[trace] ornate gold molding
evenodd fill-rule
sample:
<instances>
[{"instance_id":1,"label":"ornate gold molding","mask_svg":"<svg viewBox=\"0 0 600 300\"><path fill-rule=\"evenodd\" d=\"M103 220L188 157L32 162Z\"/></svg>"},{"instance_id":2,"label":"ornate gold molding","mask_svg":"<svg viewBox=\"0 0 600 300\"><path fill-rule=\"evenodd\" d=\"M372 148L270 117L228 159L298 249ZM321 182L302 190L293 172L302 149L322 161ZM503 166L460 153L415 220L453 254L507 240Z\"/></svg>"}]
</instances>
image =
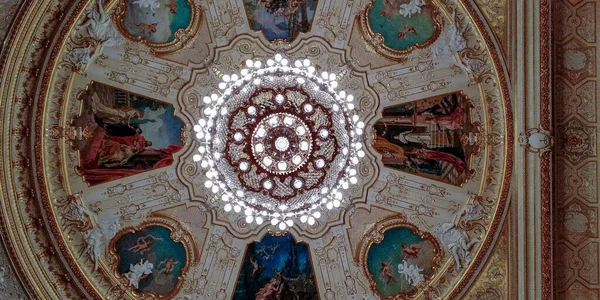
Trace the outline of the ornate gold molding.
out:
<instances>
[{"instance_id":1,"label":"ornate gold molding","mask_svg":"<svg viewBox=\"0 0 600 300\"><path fill-rule=\"evenodd\" d=\"M203 10L192 0L186 0L191 9L191 15L190 24L184 29L180 29L175 32L173 41L164 43L154 43L141 36L135 36L130 33L125 26L124 23L125 16L127 12L127 0L119 0L119 1L115 10L115 22L119 31L127 38L133 41L145 44L158 54L169 54L177 51L183 48L192 40L196 38L202 23Z\"/></svg>"}]
</instances>

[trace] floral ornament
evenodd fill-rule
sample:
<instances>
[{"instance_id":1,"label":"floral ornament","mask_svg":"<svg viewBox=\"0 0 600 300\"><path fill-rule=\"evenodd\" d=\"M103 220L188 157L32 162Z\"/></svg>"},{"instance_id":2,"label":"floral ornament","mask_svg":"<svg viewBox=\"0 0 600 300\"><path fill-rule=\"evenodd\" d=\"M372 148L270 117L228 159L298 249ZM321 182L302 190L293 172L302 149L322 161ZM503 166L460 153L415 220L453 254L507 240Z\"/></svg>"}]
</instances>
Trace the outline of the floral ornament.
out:
<instances>
[{"instance_id":1,"label":"floral ornament","mask_svg":"<svg viewBox=\"0 0 600 300\"><path fill-rule=\"evenodd\" d=\"M568 158L572 163L577 163L586 158L595 156L596 152L595 146L596 140L596 132L594 127L589 127L577 119L574 119L565 125L559 126L558 133L558 153Z\"/></svg>"},{"instance_id":2,"label":"floral ornament","mask_svg":"<svg viewBox=\"0 0 600 300\"><path fill-rule=\"evenodd\" d=\"M416 14L420 14L421 13L421 9L424 4L421 0L412 0L408 3L402 4L400 6L400 11L399 9L400 14L406 18L409 18Z\"/></svg>"},{"instance_id":3,"label":"floral ornament","mask_svg":"<svg viewBox=\"0 0 600 300\"><path fill-rule=\"evenodd\" d=\"M259 226L267 219L281 230L291 227L298 220L311 226L321 217L321 210L339 208L346 202L345 192L350 185L358 182L356 166L365 155L361 138L365 125L354 111L354 97L343 91L336 91L341 75L325 72L319 76L315 75L316 68L309 59L297 60L291 66L288 58L279 53L265 62L249 60L239 74L223 75L219 87L220 91L204 98L203 116L194 127L199 144L198 153L192 158L206 170L205 187L223 201L225 212L245 213L247 223L256 222Z\"/></svg>"}]
</instances>

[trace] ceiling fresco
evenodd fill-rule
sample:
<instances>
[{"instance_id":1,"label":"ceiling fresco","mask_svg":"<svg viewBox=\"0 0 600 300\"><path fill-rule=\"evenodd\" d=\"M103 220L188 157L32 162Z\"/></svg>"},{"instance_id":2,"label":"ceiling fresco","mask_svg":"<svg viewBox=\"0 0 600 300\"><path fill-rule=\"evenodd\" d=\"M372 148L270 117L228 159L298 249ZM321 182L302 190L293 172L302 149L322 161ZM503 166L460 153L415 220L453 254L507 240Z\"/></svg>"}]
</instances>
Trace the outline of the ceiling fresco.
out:
<instances>
[{"instance_id":1,"label":"ceiling fresco","mask_svg":"<svg viewBox=\"0 0 600 300\"><path fill-rule=\"evenodd\" d=\"M10 91L16 100L2 105L3 153L2 191L4 198L15 201L4 213L15 251L32 263L19 271L35 277L25 286L51 298L162 299L427 299L462 297L487 260L496 266L507 260L505 250L492 247L503 230L513 166L514 134L508 76L501 54L477 9L467 0L238 0L216 1L174 0L94 0L75 3L37 3L51 11L39 19L59 25L40 28L60 32L55 42L34 38L23 43L32 59L40 48L52 51L44 69L26 67L13 77L24 80L40 77L41 81ZM472 293L503 293L488 288L475 288ZM68 18L56 12L68 9ZM498 242L506 245L506 234Z\"/></svg>"}]
</instances>

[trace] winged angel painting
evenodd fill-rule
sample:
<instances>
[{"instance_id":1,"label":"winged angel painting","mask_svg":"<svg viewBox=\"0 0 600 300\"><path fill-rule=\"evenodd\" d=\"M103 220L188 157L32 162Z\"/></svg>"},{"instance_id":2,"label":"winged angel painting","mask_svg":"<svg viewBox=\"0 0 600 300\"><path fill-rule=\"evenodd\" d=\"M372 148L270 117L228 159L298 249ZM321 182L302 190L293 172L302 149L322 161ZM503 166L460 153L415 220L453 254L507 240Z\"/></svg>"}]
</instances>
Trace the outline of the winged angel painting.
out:
<instances>
[{"instance_id":1,"label":"winged angel painting","mask_svg":"<svg viewBox=\"0 0 600 300\"><path fill-rule=\"evenodd\" d=\"M434 12L433 7L425 2L425 0L373 0L368 15L369 26L373 32L382 35L386 46L394 50L406 50L410 47L425 43L434 37L436 31L433 16Z\"/></svg>"},{"instance_id":2,"label":"winged angel painting","mask_svg":"<svg viewBox=\"0 0 600 300\"><path fill-rule=\"evenodd\" d=\"M175 40L175 34L178 30L187 28L191 24L192 9L187 0L126 0L126 10L123 25L129 34L133 36L139 36L155 44L159 44L171 42Z\"/></svg>"},{"instance_id":3,"label":"winged angel painting","mask_svg":"<svg viewBox=\"0 0 600 300\"><path fill-rule=\"evenodd\" d=\"M368 269L377 290L384 296L389 297L401 294L410 294L415 291L415 287L422 283L428 277L433 273L435 252L435 247L432 241L417 234L411 228L403 227L399 227L390 229L384 232L384 239L378 244L373 244L369 250L367 259Z\"/></svg>"},{"instance_id":4,"label":"winged angel painting","mask_svg":"<svg viewBox=\"0 0 600 300\"><path fill-rule=\"evenodd\" d=\"M185 249L182 243L173 241L170 236L171 230L161 226L150 226L141 230L128 233L117 239L115 245L115 252L119 259L118 272L128 279L129 285L133 287L137 292L144 293L150 293L163 296L167 295L177 287L180 281L180 277L186 264L186 256Z\"/></svg>"}]
</instances>

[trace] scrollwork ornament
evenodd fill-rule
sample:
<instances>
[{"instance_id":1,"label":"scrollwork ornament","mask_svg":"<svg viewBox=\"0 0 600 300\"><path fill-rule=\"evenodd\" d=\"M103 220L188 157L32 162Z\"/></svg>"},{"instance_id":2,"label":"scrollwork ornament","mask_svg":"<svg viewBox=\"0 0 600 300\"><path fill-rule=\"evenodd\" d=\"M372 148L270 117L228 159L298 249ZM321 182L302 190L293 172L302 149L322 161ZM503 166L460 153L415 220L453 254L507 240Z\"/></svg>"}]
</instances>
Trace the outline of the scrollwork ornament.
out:
<instances>
[{"instance_id":1,"label":"scrollwork ornament","mask_svg":"<svg viewBox=\"0 0 600 300\"><path fill-rule=\"evenodd\" d=\"M541 125L537 128L528 129L526 132L520 134L519 138L519 142L520 146L533 153L535 153L541 156L548 151L552 151L552 147L554 146L554 139L550 131L542 129Z\"/></svg>"}]
</instances>

